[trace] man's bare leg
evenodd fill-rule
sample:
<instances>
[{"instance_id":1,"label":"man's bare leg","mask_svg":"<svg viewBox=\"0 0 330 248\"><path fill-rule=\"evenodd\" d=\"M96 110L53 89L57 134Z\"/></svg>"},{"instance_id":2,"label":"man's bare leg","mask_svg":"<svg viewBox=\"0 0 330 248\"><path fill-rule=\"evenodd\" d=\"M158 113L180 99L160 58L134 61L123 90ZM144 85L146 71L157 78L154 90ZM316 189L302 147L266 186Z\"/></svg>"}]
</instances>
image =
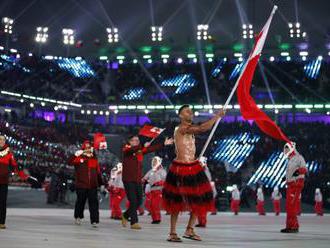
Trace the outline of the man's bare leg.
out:
<instances>
[{"instance_id":1,"label":"man's bare leg","mask_svg":"<svg viewBox=\"0 0 330 248\"><path fill-rule=\"evenodd\" d=\"M171 214L170 223L170 234L172 234L176 233L176 228L178 217L178 213L173 213Z\"/></svg>"},{"instance_id":2,"label":"man's bare leg","mask_svg":"<svg viewBox=\"0 0 330 248\"><path fill-rule=\"evenodd\" d=\"M185 233L185 236L184 237L199 241L201 240L201 237L195 233L193 228L195 224L197 217L195 214L191 213L190 212L190 217L188 223Z\"/></svg>"}]
</instances>

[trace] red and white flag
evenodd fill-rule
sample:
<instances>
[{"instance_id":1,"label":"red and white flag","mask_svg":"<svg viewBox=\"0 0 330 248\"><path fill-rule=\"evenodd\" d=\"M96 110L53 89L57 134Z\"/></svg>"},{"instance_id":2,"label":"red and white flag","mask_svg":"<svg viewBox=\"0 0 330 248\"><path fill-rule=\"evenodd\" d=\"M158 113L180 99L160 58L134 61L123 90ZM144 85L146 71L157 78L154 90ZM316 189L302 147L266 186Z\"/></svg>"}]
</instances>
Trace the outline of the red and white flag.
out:
<instances>
[{"instance_id":1,"label":"red and white flag","mask_svg":"<svg viewBox=\"0 0 330 248\"><path fill-rule=\"evenodd\" d=\"M276 139L282 140L286 142L291 142L287 137L276 124L276 123L269 118L258 106L250 94L251 85L255 70L259 60L268 32L273 16L278 6L274 6L273 10L269 18L261 31L256 38L255 44L253 49L250 54L243 71L239 78L239 82L237 91L237 95L238 101L240 105L240 110L242 115L244 119L249 120L254 120L259 128L265 133L270 136Z\"/></svg>"},{"instance_id":2,"label":"red and white flag","mask_svg":"<svg viewBox=\"0 0 330 248\"><path fill-rule=\"evenodd\" d=\"M142 127L139 132L139 135L147 137L154 139L158 137L165 129L163 129L149 125L146 125Z\"/></svg>"}]
</instances>

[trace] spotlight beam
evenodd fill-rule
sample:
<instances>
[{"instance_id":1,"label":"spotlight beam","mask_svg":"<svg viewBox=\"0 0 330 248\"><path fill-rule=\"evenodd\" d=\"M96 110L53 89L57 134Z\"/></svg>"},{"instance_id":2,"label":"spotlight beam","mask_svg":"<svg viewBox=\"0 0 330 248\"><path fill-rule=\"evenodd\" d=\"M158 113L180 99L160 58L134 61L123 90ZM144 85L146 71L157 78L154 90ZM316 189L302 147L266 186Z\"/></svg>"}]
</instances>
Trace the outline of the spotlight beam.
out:
<instances>
[{"instance_id":1,"label":"spotlight beam","mask_svg":"<svg viewBox=\"0 0 330 248\"><path fill-rule=\"evenodd\" d=\"M31 7L39 0L35 0L31 2L27 5L29 6L27 6L20 12L18 14L14 19L17 24L17 20Z\"/></svg>"},{"instance_id":2,"label":"spotlight beam","mask_svg":"<svg viewBox=\"0 0 330 248\"><path fill-rule=\"evenodd\" d=\"M268 94L273 105L275 105L275 103L272 92L271 91L268 79L266 75L265 76L264 68L263 64L259 61L259 69L261 73L261 75L266 86L268 93Z\"/></svg>"},{"instance_id":3,"label":"spotlight beam","mask_svg":"<svg viewBox=\"0 0 330 248\"><path fill-rule=\"evenodd\" d=\"M313 90L311 89L307 86L302 83L301 82L300 80L294 77L280 68L274 65L272 65L273 68L277 70L277 71L281 73L291 80L298 81L302 84L299 85L301 86L311 93L315 96L324 101L325 102L329 102L330 100L327 99L322 96L321 96Z\"/></svg>"},{"instance_id":4,"label":"spotlight beam","mask_svg":"<svg viewBox=\"0 0 330 248\"><path fill-rule=\"evenodd\" d=\"M292 98L293 99L299 103L302 103L302 101L297 98L281 81L267 68L266 67L264 68L267 74L269 74L270 77L282 88L289 94Z\"/></svg>"},{"instance_id":5,"label":"spotlight beam","mask_svg":"<svg viewBox=\"0 0 330 248\"><path fill-rule=\"evenodd\" d=\"M187 2L186 1L182 1L181 5L175 10L176 11L172 13L171 16L170 15L164 23L163 26L164 27L170 23L174 18L183 8L185 6Z\"/></svg>"},{"instance_id":6,"label":"spotlight beam","mask_svg":"<svg viewBox=\"0 0 330 248\"><path fill-rule=\"evenodd\" d=\"M151 81L158 90L164 97L169 104L172 105L173 105L172 101L169 98L161 88L155 79L148 70L144 67L143 63L139 60L137 55L129 45L124 40L121 36L121 34L119 34L120 39L123 46L128 49L130 53L134 59L137 59L138 63L138 64L143 71ZM103 3L99 0L97 0L97 2L99 5L105 16L108 20L111 25L114 26L112 21L105 8L104 7Z\"/></svg>"},{"instance_id":7,"label":"spotlight beam","mask_svg":"<svg viewBox=\"0 0 330 248\"><path fill-rule=\"evenodd\" d=\"M202 74L202 77L204 85L207 101L208 105L211 105L211 101L209 91L207 78L204 64L204 60L203 53L201 48L201 44L200 40L196 39L195 40L199 58L199 62ZM190 9L190 13L193 25L194 25L195 28L197 25L196 17L193 6L192 7L191 1L189 5Z\"/></svg>"},{"instance_id":8,"label":"spotlight beam","mask_svg":"<svg viewBox=\"0 0 330 248\"><path fill-rule=\"evenodd\" d=\"M153 4L152 0L149 0L150 13L152 26L157 26L155 24L154 13Z\"/></svg>"},{"instance_id":9,"label":"spotlight beam","mask_svg":"<svg viewBox=\"0 0 330 248\"><path fill-rule=\"evenodd\" d=\"M224 0L218 0L218 2L217 2L215 7L211 9L213 10L212 11L209 17L204 19L203 22L203 23L210 24L211 20L212 21L216 14L223 1Z\"/></svg>"},{"instance_id":10,"label":"spotlight beam","mask_svg":"<svg viewBox=\"0 0 330 248\"><path fill-rule=\"evenodd\" d=\"M98 19L93 15L89 12L91 11L86 10L86 8L82 6L83 5L78 2L79 1L74 0L71 0L71 2L72 2L78 6L83 12L91 18L102 27L104 28L107 26L104 24Z\"/></svg>"}]
</instances>

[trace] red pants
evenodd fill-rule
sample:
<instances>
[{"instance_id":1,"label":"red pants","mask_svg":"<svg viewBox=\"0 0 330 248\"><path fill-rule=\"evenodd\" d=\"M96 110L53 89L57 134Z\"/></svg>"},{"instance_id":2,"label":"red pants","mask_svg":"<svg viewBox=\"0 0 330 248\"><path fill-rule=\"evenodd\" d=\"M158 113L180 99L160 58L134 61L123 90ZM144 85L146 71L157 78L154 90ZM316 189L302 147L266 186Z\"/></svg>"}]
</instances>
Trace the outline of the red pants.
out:
<instances>
[{"instance_id":1,"label":"red pants","mask_svg":"<svg viewBox=\"0 0 330 248\"><path fill-rule=\"evenodd\" d=\"M145 196L146 196L144 204L145 208L148 212L151 212L151 193L149 192L150 193L146 193Z\"/></svg>"},{"instance_id":2,"label":"red pants","mask_svg":"<svg viewBox=\"0 0 330 248\"><path fill-rule=\"evenodd\" d=\"M217 210L216 201L214 200L213 208L211 210L212 215L213 213L216 214L217 212Z\"/></svg>"},{"instance_id":3,"label":"red pants","mask_svg":"<svg viewBox=\"0 0 330 248\"><path fill-rule=\"evenodd\" d=\"M259 201L258 199L256 208L259 215L265 215L264 202L265 201Z\"/></svg>"},{"instance_id":4,"label":"red pants","mask_svg":"<svg viewBox=\"0 0 330 248\"><path fill-rule=\"evenodd\" d=\"M314 205L315 213L318 215L323 215L323 202L315 202L315 207Z\"/></svg>"},{"instance_id":5,"label":"red pants","mask_svg":"<svg viewBox=\"0 0 330 248\"><path fill-rule=\"evenodd\" d=\"M297 215L299 214L300 196L302 190L304 185L304 180L297 180L299 181L295 182L288 183L288 185L286 193L286 211L287 213L286 228L293 229L298 229L299 225Z\"/></svg>"},{"instance_id":6,"label":"red pants","mask_svg":"<svg viewBox=\"0 0 330 248\"><path fill-rule=\"evenodd\" d=\"M207 222L207 213L206 212L198 216L198 224L201 225L206 226Z\"/></svg>"},{"instance_id":7,"label":"red pants","mask_svg":"<svg viewBox=\"0 0 330 248\"><path fill-rule=\"evenodd\" d=\"M278 215L280 214L280 200L273 200L273 206L275 214Z\"/></svg>"},{"instance_id":8,"label":"red pants","mask_svg":"<svg viewBox=\"0 0 330 248\"><path fill-rule=\"evenodd\" d=\"M235 213L235 214L239 214L238 213L240 209L239 206L240 208L240 200L233 200L232 198L231 203L231 211Z\"/></svg>"},{"instance_id":9,"label":"red pants","mask_svg":"<svg viewBox=\"0 0 330 248\"><path fill-rule=\"evenodd\" d=\"M155 191L151 191L150 196L150 208L151 216L153 221L161 221L161 209L162 195L162 191L160 190L153 190Z\"/></svg>"},{"instance_id":10,"label":"red pants","mask_svg":"<svg viewBox=\"0 0 330 248\"><path fill-rule=\"evenodd\" d=\"M122 201L125 197L126 196L125 191L125 190L120 188L117 188L113 189L111 194L110 201L111 215L112 218L121 218L122 216L122 211L120 205Z\"/></svg>"}]
</instances>

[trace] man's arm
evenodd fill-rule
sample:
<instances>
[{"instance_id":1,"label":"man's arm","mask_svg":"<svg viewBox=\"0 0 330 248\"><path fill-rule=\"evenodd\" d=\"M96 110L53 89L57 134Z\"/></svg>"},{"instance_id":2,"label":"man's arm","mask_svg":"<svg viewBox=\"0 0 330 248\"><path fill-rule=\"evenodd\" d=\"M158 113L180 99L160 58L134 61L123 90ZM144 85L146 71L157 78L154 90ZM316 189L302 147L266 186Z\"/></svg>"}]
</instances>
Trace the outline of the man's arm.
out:
<instances>
[{"instance_id":1,"label":"man's arm","mask_svg":"<svg viewBox=\"0 0 330 248\"><path fill-rule=\"evenodd\" d=\"M182 134L199 134L207 131L211 129L214 124L215 124L217 120L221 118L225 115L225 111L224 110L220 110L214 117L207 121L199 125L192 125L184 127L180 127L179 130L181 133Z\"/></svg>"},{"instance_id":2,"label":"man's arm","mask_svg":"<svg viewBox=\"0 0 330 248\"><path fill-rule=\"evenodd\" d=\"M133 147L129 145L125 145L122 150L124 156L128 156L133 154L134 153L139 152L137 151L141 150L141 146L135 146Z\"/></svg>"}]
</instances>

